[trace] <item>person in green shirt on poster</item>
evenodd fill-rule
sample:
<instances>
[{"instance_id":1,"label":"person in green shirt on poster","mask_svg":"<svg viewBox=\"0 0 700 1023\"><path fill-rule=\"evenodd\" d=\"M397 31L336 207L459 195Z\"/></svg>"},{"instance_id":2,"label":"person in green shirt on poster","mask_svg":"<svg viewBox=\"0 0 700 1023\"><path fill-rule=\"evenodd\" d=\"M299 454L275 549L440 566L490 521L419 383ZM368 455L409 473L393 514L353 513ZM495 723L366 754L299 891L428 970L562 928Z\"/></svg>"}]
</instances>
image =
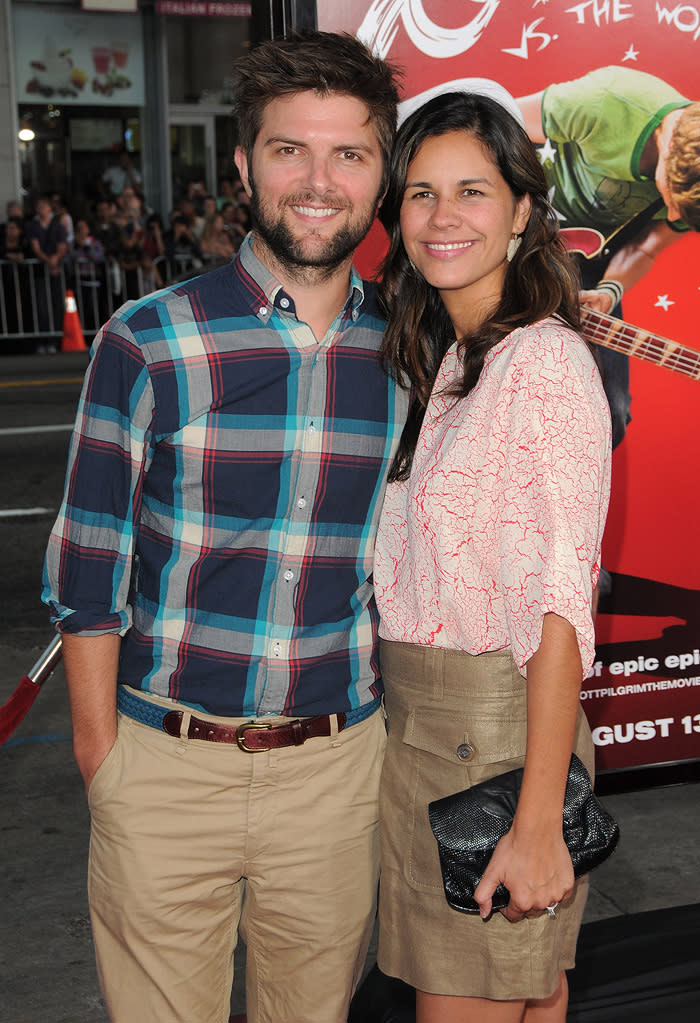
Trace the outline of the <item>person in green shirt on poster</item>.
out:
<instances>
[{"instance_id":1,"label":"person in green shirt on poster","mask_svg":"<svg viewBox=\"0 0 700 1023\"><path fill-rule=\"evenodd\" d=\"M694 103L658 77L630 68L612 66L596 69L572 81L553 84L542 91L517 100L530 138L536 143L550 142L544 165L553 203L565 232L579 228L592 229L583 245L580 232L574 245L581 247L582 302L599 312L621 316L621 296L647 273L657 256L689 229L700 230L700 103ZM612 414L614 446L622 441L629 418L629 370L627 356L601 348L601 368ZM587 246L597 231L600 239Z\"/></svg>"}]
</instances>

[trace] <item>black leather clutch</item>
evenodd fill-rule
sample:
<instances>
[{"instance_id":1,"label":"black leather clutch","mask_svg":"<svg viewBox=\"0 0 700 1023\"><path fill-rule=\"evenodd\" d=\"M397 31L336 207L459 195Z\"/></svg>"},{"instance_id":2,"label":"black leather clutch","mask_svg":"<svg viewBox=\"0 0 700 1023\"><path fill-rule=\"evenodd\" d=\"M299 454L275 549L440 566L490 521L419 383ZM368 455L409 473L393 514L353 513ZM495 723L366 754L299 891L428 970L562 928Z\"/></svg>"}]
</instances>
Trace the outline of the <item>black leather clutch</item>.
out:
<instances>
[{"instance_id":1,"label":"black leather clutch","mask_svg":"<svg viewBox=\"0 0 700 1023\"><path fill-rule=\"evenodd\" d=\"M430 803L428 808L431 828L437 841L446 899L451 907L469 913L479 913L479 907L472 897L497 843L510 829L515 813L524 771L520 768L497 776L462 791ZM588 772L579 757L572 755L568 776L563 811L563 837L571 855L575 878L584 875L604 861L613 852L619 837L618 825L593 792ZM493 895L493 909L501 909L508 904L510 896L506 887L500 884Z\"/></svg>"}]
</instances>

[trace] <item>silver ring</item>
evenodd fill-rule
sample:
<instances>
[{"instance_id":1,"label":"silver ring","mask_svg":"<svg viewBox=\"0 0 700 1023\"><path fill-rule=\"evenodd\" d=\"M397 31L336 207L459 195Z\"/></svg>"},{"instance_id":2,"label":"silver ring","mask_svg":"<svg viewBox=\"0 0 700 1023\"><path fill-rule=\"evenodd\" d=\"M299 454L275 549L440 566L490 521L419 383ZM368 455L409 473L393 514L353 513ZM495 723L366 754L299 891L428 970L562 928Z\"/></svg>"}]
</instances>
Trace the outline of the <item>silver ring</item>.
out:
<instances>
[{"instance_id":1,"label":"silver ring","mask_svg":"<svg viewBox=\"0 0 700 1023\"><path fill-rule=\"evenodd\" d=\"M556 913L555 911L559 904L559 902L556 902L547 906L546 910L550 918L556 918Z\"/></svg>"}]
</instances>

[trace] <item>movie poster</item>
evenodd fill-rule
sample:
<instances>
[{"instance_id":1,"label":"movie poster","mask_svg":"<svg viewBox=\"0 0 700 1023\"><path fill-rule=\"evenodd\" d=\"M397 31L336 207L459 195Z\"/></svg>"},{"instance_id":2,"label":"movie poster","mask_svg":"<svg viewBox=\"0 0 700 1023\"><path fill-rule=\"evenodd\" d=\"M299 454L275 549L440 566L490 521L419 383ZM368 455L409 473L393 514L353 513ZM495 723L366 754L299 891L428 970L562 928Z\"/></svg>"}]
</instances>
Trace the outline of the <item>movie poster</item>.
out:
<instances>
[{"instance_id":1,"label":"movie poster","mask_svg":"<svg viewBox=\"0 0 700 1023\"><path fill-rule=\"evenodd\" d=\"M641 280L623 296L622 315L629 327L596 330L628 355L631 418L613 455L613 491L603 550L604 589L597 621L597 658L581 694L595 739L599 771L700 758L700 554L696 540L700 484L696 477L700 444L700 236L692 231L664 232L664 208L632 225L632 231L663 239ZM483 0L317 0L319 29L351 31L405 70L405 99L436 86L473 77L495 80L515 98L533 97L540 124L526 124L530 133L549 125L538 146L561 225L587 254L579 257L585 272L596 275L594 229L604 241L629 220L642 174L650 125L683 102L700 99L700 0L682 4L669 0ZM597 166L596 140L622 168L623 186L610 177L586 178L590 165ZM375 265L383 238L376 229L363 253L363 271ZM605 214L581 212L599 204Z\"/></svg>"}]
</instances>

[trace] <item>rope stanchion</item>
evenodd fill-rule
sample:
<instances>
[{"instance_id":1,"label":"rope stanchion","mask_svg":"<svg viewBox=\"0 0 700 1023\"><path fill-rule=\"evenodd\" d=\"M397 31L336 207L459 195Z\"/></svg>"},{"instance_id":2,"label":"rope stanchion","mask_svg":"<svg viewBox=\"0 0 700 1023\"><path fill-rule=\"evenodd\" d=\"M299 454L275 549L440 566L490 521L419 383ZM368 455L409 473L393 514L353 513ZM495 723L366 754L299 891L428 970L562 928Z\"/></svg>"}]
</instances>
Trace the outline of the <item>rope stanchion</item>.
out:
<instances>
[{"instance_id":1,"label":"rope stanchion","mask_svg":"<svg viewBox=\"0 0 700 1023\"><path fill-rule=\"evenodd\" d=\"M28 673L24 675L16 689L0 709L0 746L8 739L24 718L34 702L43 684L50 676L62 657L62 640L60 634L56 634L51 642Z\"/></svg>"}]
</instances>

